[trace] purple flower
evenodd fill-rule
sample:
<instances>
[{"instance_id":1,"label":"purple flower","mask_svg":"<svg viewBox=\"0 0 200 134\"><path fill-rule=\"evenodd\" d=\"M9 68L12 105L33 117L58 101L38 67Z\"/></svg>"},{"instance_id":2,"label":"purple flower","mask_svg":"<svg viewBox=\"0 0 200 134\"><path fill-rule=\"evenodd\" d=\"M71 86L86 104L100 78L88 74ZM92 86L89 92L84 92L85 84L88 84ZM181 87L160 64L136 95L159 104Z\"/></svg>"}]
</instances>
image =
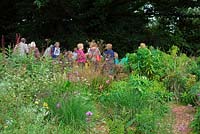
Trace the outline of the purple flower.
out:
<instances>
[{"instance_id":1,"label":"purple flower","mask_svg":"<svg viewBox=\"0 0 200 134\"><path fill-rule=\"evenodd\" d=\"M200 97L200 93L198 94L196 95Z\"/></svg>"},{"instance_id":2,"label":"purple flower","mask_svg":"<svg viewBox=\"0 0 200 134\"><path fill-rule=\"evenodd\" d=\"M56 108L60 109L59 108L62 106L60 105L62 104L58 103L56 104Z\"/></svg>"},{"instance_id":3,"label":"purple flower","mask_svg":"<svg viewBox=\"0 0 200 134\"><path fill-rule=\"evenodd\" d=\"M86 113L87 116L92 116L94 114L90 111L89 111L87 112Z\"/></svg>"}]
</instances>

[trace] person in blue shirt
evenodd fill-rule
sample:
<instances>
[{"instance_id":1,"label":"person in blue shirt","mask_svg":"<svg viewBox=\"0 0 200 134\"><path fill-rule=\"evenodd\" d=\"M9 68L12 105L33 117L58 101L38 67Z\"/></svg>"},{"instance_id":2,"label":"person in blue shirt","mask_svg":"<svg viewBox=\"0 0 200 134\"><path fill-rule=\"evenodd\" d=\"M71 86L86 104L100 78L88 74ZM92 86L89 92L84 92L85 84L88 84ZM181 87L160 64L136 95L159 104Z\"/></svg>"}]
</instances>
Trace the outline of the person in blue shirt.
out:
<instances>
[{"instance_id":1,"label":"person in blue shirt","mask_svg":"<svg viewBox=\"0 0 200 134\"><path fill-rule=\"evenodd\" d=\"M56 42L54 46L55 47L52 47L51 55L53 59L56 59L60 54L60 43L58 42Z\"/></svg>"},{"instance_id":2,"label":"person in blue shirt","mask_svg":"<svg viewBox=\"0 0 200 134\"><path fill-rule=\"evenodd\" d=\"M109 73L107 74L112 75L114 71L114 51L112 49L112 43L111 45L110 43L106 45L106 52L105 50L103 54L105 61L105 62L103 66L103 73Z\"/></svg>"},{"instance_id":3,"label":"person in blue shirt","mask_svg":"<svg viewBox=\"0 0 200 134\"><path fill-rule=\"evenodd\" d=\"M119 62L118 53L116 52L114 52L114 62L116 65L120 63Z\"/></svg>"}]
</instances>

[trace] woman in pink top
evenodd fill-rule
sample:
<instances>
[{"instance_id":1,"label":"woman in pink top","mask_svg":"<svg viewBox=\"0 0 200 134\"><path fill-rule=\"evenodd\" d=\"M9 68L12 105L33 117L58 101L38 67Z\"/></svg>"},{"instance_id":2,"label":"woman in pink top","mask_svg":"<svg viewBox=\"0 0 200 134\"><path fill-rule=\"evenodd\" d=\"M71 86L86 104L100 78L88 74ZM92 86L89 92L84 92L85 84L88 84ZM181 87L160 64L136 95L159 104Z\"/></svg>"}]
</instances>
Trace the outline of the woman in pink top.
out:
<instances>
[{"instance_id":1,"label":"woman in pink top","mask_svg":"<svg viewBox=\"0 0 200 134\"><path fill-rule=\"evenodd\" d=\"M83 53L83 48L84 48L82 43L78 43L80 44L77 44L78 50L76 51L77 53L77 61L78 65L82 68L84 67L86 61L86 57L84 51Z\"/></svg>"}]
</instances>

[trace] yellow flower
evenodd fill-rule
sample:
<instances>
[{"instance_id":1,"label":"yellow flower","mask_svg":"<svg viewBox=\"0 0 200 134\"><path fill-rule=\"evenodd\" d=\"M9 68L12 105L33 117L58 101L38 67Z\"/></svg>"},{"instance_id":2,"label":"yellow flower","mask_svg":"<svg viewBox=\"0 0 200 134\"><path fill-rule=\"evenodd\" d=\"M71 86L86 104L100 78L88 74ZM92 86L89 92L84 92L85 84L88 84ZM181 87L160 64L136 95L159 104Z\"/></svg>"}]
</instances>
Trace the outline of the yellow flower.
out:
<instances>
[{"instance_id":1,"label":"yellow flower","mask_svg":"<svg viewBox=\"0 0 200 134\"><path fill-rule=\"evenodd\" d=\"M48 105L45 101L43 104L43 107L48 109Z\"/></svg>"},{"instance_id":2,"label":"yellow flower","mask_svg":"<svg viewBox=\"0 0 200 134\"><path fill-rule=\"evenodd\" d=\"M40 103L37 101L35 101L35 104L38 105Z\"/></svg>"},{"instance_id":3,"label":"yellow flower","mask_svg":"<svg viewBox=\"0 0 200 134\"><path fill-rule=\"evenodd\" d=\"M8 128L7 124L6 126L5 124L4 129Z\"/></svg>"}]
</instances>

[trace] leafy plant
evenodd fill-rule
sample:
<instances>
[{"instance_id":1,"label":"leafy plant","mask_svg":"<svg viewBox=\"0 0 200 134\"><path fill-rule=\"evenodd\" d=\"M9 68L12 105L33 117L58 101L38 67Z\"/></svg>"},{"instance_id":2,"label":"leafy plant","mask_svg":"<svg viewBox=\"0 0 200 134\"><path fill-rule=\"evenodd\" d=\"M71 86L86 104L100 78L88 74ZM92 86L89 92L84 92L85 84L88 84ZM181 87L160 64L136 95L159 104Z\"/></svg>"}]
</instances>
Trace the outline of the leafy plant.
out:
<instances>
[{"instance_id":1,"label":"leafy plant","mask_svg":"<svg viewBox=\"0 0 200 134\"><path fill-rule=\"evenodd\" d=\"M159 79L165 76L166 68L164 58L164 53L157 49L151 48L150 49L146 48L139 48L136 53L130 54L128 56L129 62L128 60L130 67L131 65L132 71L133 69L135 73L141 75L141 76L145 76L151 79Z\"/></svg>"},{"instance_id":2,"label":"leafy plant","mask_svg":"<svg viewBox=\"0 0 200 134\"><path fill-rule=\"evenodd\" d=\"M80 127L80 125L82 125L86 124L86 117L85 113L88 111L93 111L94 113L94 106L92 102L86 96L82 96L78 94L75 95L71 94L69 95L64 97L64 98L57 97L53 96L55 97L50 96L50 97L46 99L46 103L47 102L50 109L51 115L53 117L57 117L59 121L69 125L73 125L75 127Z\"/></svg>"},{"instance_id":3,"label":"leafy plant","mask_svg":"<svg viewBox=\"0 0 200 134\"><path fill-rule=\"evenodd\" d=\"M200 131L200 106L199 108L198 106L197 111L195 115L194 119L191 125L192 129L194 133L194 134L198 134Z\"/></svg>"}]
</instances>

